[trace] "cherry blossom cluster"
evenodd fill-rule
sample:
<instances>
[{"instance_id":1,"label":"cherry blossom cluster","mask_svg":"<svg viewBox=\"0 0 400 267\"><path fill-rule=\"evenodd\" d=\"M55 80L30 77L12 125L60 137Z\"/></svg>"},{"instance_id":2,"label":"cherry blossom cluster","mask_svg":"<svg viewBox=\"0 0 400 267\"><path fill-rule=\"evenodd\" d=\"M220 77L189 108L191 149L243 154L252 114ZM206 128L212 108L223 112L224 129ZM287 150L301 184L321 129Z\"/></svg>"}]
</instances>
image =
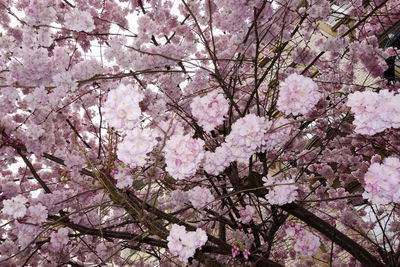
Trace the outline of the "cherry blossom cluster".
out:
<instances>
[{"instance_id":1,"label":"cherry blossom cluster","mask_svg":"<svg viewBox=\"0 0 400 267\"><path fill-rule=\"evenodd\" d=\"M207 205L214 201L214 197L209 189L204 187L198 186L195 187L188 191L189 200L192 204L194 208L198 209L202 208Z\"/></svg>"},{"instance_id":2,"label":"cherry blossom cluster","mask_svg":"<svg viewBox=\"0 0 400 267\"><path fill-rule=\"evenodd\" d=\"M137 167L141 167L145 165L146 161L149 157L149 154L157 143L156 139L157 135L152 129L148 128L143 129L139 128L134 128L136 129L126 131L126 135L124 138L124 140L117 145L118 150L117 151L118 158L125 163L134 168Z\"/></svg>"},{"instance_id":3,"label":"cherry blossom cluster","mask_svg":"<svg viewBox=\"0 0 400 267\"><path fill-rule=\"evenodd\" d=\"M265 196L269 203L273 205L283 205L295 201L298 194L297 189L298 189L293 179L278 179L268 174L267 177L263 177L264 186L268 187L268 192Z\"/></svg>"},{"instance_id":4,"label":"cherry blossom cluster","mask_svg":"<svg viewBox=\"0 0 400 267\"><path fill-rule=\"evenodd\" d=\"M374 204L387 204L392 202L396 203L400 203L400 160L395 157L389 157L385 158L382 164L376 162L371 164L367 172L364 177L364 190L363 197L370 200Z\"/></svg>"},{"instance_id":5,"label":"cherry blossom cluster","mask_svg":"<svg viewBox=\"0 0 400 267\"><path fill-rule=\"evenodd\" d=\"M311 257L317 253L320 246L320 241L318 237L310 232L303 229L301 229L300 225L295 223L292 223L286 230L287 235L295 238L294 250L298 253L299 253L303 256Z\"/></svg>"},{"instance_id":6,"label":"cherry blossom cluster","mask_svg":"<svg viewBox=\"0 0 400 267\"><path fill-rule=\"evenodd\" d=\"M295 116L302 114L304 115L308 113L315 106L322 96L322 95L318 90L318 85L310 78L294 73L288 76L280 85L279 91L279 95L277 105L279 110L286 115L292 114Z\"/></svg>"},{"instance_id":7,"label":"cherry blossom cluster","mask_svg":"<svg viewBox=\"0 0 400 267\"><path fill-rule=\"evenodd\" d=\"M128 173L125 171L118 171L118 173L112 177L117 181L116 187L120 189L124 189L132 185L133 181L133 176Z\"/></svg>"},{"instance_id":8,"label":"cherry blossom cluster","mask_svg":"<svg viewBox=\"0 0 400 267\"><path fill-rule=\"evenodd\" d=\"M217 126L222 124L227 113L229 108L229 103L222 94L215 91L209 93L203 97L195 97L192 101L190 106L192 111L193 116L197 119L198 124L203 127L206 132L210 132Z\"/></svg>"},{"instance_id":9,"label":"cherry blossom cluster","mask_svg":"<svg viewBox=\"0 0 400 267\"><path fill-rule=\"evenodd\" d=\"M3 201L3 206L4 204L2 211L3 213L11 216L16 219L24 217L26 213L27 209L25 205L28 201L23 195L17 195L11 199Z\"/></svg>"},{"instance_id":10,"label":"cherry blossom cluster","mask_svg":"<svg viewBox=\"0 0 400 267\"><path fill-rule=\"evenodd\" d=\"M251 155L257 152L263 152L267 149L273 149L283 144L290 138L290 134L293 128L287 119L279 118L272 122L266 118L257 116L254 114L249 114L244 117L237 120L232 126L231 133L226 137L226 141L220 146L215 149L215 152L207 151L205 154L205 159L203 163L203 167L206 172L210 174L217 175L224 171L232 161L246 162Z\"/></svg>"},{"instance_id":11,"label":"cherry blossom cluster","mask_svg":"<svg viewBox=\"0 0 400 267\"><path fill-rule=\"evenodd\" d=\"M173 178L182 180L190 176L193 176L200 165L204 156L203 145L204 147L204 141L199 139L192 139L189 135L173 134L170 138L166 143L164 150L165 150L165 160L167 165L166 170Z\"/></svg>"},{"instance_id":12,"label":"cherry blossom cluster","mask_svg":"<svg viewBox=\"0 0 400 267\"><path fill-rule=\"evenodd\" d=\"M120 84L115 90L111 90L108 94L107 100L104 104L104 118L109 124L111 126L119 130L125 129L129 130L134 128L138 122L141 114L141 110L139 106L139 102L143 99L144 95L131 85Z\"/></svg>"},{"instance_id":13,"label":"cherry blossom cluster","mask_svg":"<svg viewBox=\"0 0 400 267\"><path fill-rule=\"evenodd\" d=\"M355 132L360 134L373 135L392 127L395 128L400 128L400 107L398 103L400 103L400 94L395 94L387 90L380 90L379 93L369 91L359 92L354 92L348 96L347 106L349 106L354 114L355 119L353 123L356 127Z\"/></svg>"},{"instance_id":14,"label":"cherry blossom cluster","mask_svg":"<svg viewBox=\"0 0 400 267\"><path fill-rule=\"evenodd\" d=\"M235 258L240 255L241 251L240 246L240 244L236 244L232 247L231 252L232 250L232 258ZM248 260L248 256L250 255L249 249L248 251L245 247L243 251L242 250L243 256L246 260Z\"/></svg>"},{"instance_id":15,"label":"cherry blossom cluster","mask_svg":"<svg viewBox=\"0 0 400 267\"><path fill-rule=\"evenodd\" d=\"M184 191L182 190L177 189L173 191L170 194L172 202L175 206L183 206L188 200L189 202L189 195L187 191Z\"/></svg>"},{"instance_id":16,"label":"cherry blossom cluster","mask_svg":"<svg viewBox=\"0 0 400 267\"><path fill-rule=\"evenodd\" d=\"M53 232L50 236L50 243L52 247L56 250L60 250L68 243L69 239L68 235L69 231L68 228L59 228L57 232Z\"/></svg>"},{"instance_id":17,"label":"cherry blossom cluster","mask_svg":"<svg viewBox=\"0 0 400 267\"><path fill-rule=\"evenodd\" d=\"M271 126L267 134L266 135L265 148L270 149L275 148L280 146L287 142L290 138L290 134L293 128L292 124L290 124L290 121L282 117L279 117L279 118L273 121Z\"/></svg>"},{"instance_id":18,"label":"cherry blossom cluster","mask_svg":"<svg viewBox=\"0 0 400 267\"><path fill-rule=\"evenodd\" d=\"M239 254L240 256L240 248L238 246L234 245L231 250L232 252L232 258L234 258L238 256Z\"/></svg>"},{"instance_id":19,"label":"cherry blossom cluster","mask_svg":"<svg viewBox=\"0 0 400 267\"><path fill-rule=\"evenodd\" d=\"M318 237L314 235L310 232L308 231L302 230L297 233L296 238L296 243L294 244L294 248L297 253L299 253L304 256L308 256L310 257L316 254L318 251L320 245L320 241Z\"/></svg>"},{"instance_id":20,"label":"cherry blossom cluster","mask_svg":"<svg viewBox=\"0 0 400 267\"><path fill-rule=\"evenodd\" d=\"M168 248L171 254L175 256L178 256L181 261L186 263L191 256L192 258L196 250L201 247L208 241L207 233L203 230L197 227L196 231L186 231L185 226L180 226L176 224L173 224L168 237L167 236L168 244Z\"/></svg>"},{"instance_id":21,"label":"cherry blossom cluster","mask_svg":"<svg viewBox=\"0 0 400 267\"><path fill-rule=\"evenodd\" d=\"M232 125L232 129L230 134L226 138L226 143L222 145L225 146L230 150L231 163L233 161L246 162L250 156L256 152L261 152L261 147L265 146L266 137L265 135L271 124L265 117L260 117L253 114L249 114L244 117L239 119Z\"/></svg>"},{"instance_id":22,"label":"cherry blossom cluster","mask_svg":"<svg viewBox=\"0 0 400 267\"><path fill-rule=\"evenodd\" d=\"M238 220L243 223L245 224L250 222L252 219L252 218L256 211L254 207L247 205L245 208L239 211L240 217Z\"/></svg>"},{"instance_id":23,"label":"cherry blossom cluster","mask_svg":"<svg viewBox=\"0 0 400 267\"><path fill-rule=\"evenodd\" d=\"M47 208L41 204L39 202L37 205L33 205L28 208L29 214L29 216L28 221L33 224L40 224L46 221L48 214Z\"/></svg>"},{"instance_id":24,"label":"cherry blossom cluster","mask_svg":"<svg viewBox=\"0 0 400 267\"><path fill-rule=\"evenodd\" d=\"M216 148L215 152L207 151L205 153L205 157L203 165L203 169L208 173L213 175L217 175L223 172L225 168L227 168L229 165L231 161L230 156L231 156L229 147L225 144L221 146Z\"/></svg>"},{"instance_id":25,"label":"cherry blossom cluster","mask_svg":"<svg viewBox=\"0 0 400 267\"><path fill-rule=\"evenodd\" d=\"M65 26L69 29L76 31L83 31L90 32L94 30L95 28L92 16L89 12L80 10L78 8L74 8L69 12L65 15L64 20L65 18Z\"/></svg>"},{"instance_id":26,"label":"cherry blossom cluster","mask_svg":"<svg viewBox=\"0 0 400 267\"><path fill-rule=\"evenodd\" d=\"M178 206L183 206L186 202L190 201L193 207L197 209L198 209L202 208L211 203L214 201L214 197L209 189L200 186L196 186L188 191L185 191L177 189L171 192L170 195L171 200L173 204L174 205L180 207Z\"/></svg>"},{"instance_id":27,"label":"cherry blossom cluster","mask_svg":"<svg viewBox=\"0 0 400 267\"><path fill-rule=\"evenodd\" d=\"M57 17L56 16L57 14L54 8L50 5L51 1L49 0L31 0L29 6L26 11L27 18L26 16L26 18L27 22L33 25L44 24L49 24L54 21L55 21Z\"/></svg>"}]
</instances>

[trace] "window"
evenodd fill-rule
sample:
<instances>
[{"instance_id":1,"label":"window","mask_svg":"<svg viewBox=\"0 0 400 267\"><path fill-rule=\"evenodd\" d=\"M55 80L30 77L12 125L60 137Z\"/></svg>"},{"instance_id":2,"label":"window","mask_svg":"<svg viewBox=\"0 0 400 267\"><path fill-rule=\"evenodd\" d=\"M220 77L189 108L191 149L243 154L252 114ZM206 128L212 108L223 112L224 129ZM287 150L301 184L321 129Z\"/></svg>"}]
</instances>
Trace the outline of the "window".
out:
<instances>
[{"instance_id":1,"label":"window","mask_svg":"<svg viewBox=\"0 0 400 267\"><path fill-rule=\"evenodd\" d=\"M352 7L352 3L350 1L346 1L345 3L338 5L335 0L331 7L332 12L331 15L326 23L327 24L332 27L332 30L336 30L340 25L344 23L346 19L346 15L348 14Z\"/></svg>"},{"instance_id":2,"label":"window","mask_svg":"<svg viewBox=\"0 0 400 267\"><path fill-rule=\"evenodd\" d=\"M393 28L386 32L381 36L379 38L379 43L381 48L386 49L390 47L394 47L400 49L400 26L398 22ZM388 83L391 83L397 80L400 80L400 55L396 55L398 56L393 56L388 58L385 60L388 66L388 68L382 75L384 78L388 80Z\"/></svg>"}]
</instances>

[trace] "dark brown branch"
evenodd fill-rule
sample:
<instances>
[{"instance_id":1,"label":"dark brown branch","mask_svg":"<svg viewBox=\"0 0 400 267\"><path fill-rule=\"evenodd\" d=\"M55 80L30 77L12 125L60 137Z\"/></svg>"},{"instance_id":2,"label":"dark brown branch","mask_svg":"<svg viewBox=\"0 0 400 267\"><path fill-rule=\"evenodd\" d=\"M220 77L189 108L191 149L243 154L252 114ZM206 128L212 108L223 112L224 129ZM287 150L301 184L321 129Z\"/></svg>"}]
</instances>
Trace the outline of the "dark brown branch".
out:
<instances>
[{"instance_id":1,"label":"dark brown branch","mask_svg":"<svg viewBox=\"0 0 400 267\"><path fill-rule=\"evenodd\" d=\"M345 250L358 260L363 266L386 266L379 261L376 257L372 255L365 249L360 245L350 238L339 231L328 223L318 217L304 208L294 203L284 205L280 207L286 211L290 214L296 217L308 225L317 230L329 238L336 244Z\"/></svg>"},{"instance_id":2,"label":"dark brown branch","mask_svg":"<svg viewBox=\"0 0 400 267\"><path fill-rule=\"evenodd\" d=\"M34 177L42 187L46 193L51 193L51 191L44 181L42 180L36 171L31 163L27 158L26 156L22 154L20 150L17 150L17 152L22 158L25 163L31 172Z\"/></svg>"},{"instance_id":3,"label":"dark brown branch","mask_svg":"<svg viewBox=\"0 0 400 267\"><path fill-rule=\"evenodd\" d=\"M146 244L153 245L158 247L167 248L167 242L160 240L151 238L147 236L142 235L138 235L126 232L113 231L107 230L104 228L97 229L89 228L85 226L73 223L66 218L62 219L61 217L55 216L48 216L54 220L60 220L62 224L82 234L96 236L100 237L113 238L125 240L132 240L136 242L141 242Z\"/></svg>"},{"instance_id":4,"label":"dark brown branch","mask_svg":"<svg viewBox=\"0 0 400 267\"><path fill-rule=\"evenodd\" d=\"M84 144L87 148L91 149L90 145L85 141L73 125L69 119L66 119L66 121L71 128L74 132Z\"/></svg>"},{"instance_id":5,"label":"dark brown branch","mask_svg":"<svg viewBox=\"0 0 400 267\"><path fill-rule=\"evenodd\" d=\"M365 266L384 266L376 257L372 255L365 249L353 240L339 231L334 227L309 211L302 207L294 203L290 203L279 207L291 215L296 217L311 227L317 230L324 235L333 241L337 245L344 249ZM266 188L259 188L263 186L262 185L261 175L253 172L250 176L245 179L248 180L248 184L246 188L239 188L244 189L250 190L251 188L255 188L253 192L256 196L260 197L264 197L268 192Z\"/></svg>"},{"instance_id":6,"label":"dark brown branch","mask_svg":"<svg viewBox=\"0 0 400 267\"><path fill-rule=\"evenodd\" d=\"M31 163L24 154L25 147L17 144L18 143L16 143L11 144L11 145L19 155L20 155L32 174L37 181L42 187L45 191L47 193L51 193L51 191L44 181L42 180ZM3 137L8 138L9 138L4 129L2 129L1 133Z\"/></svg>"},{"instance_id":7,"label":"dark brown branch","mask_svg":"<svg viewBox=\"0 0 400 267\"><path fill-rule=\"evenodd\" d=\"M57 157L49 154L47 153L43 153L43 157L48 159L61 165L65 166L64 160ZM80 171L81 174L93 177L95 177L95 174L92 172L84 168L83 167Z\"/></svg>"},{"instance_id":8,"label":"dark brown branch","mask_svg":"<svg viewBox=\"0 0 400 267\"><path fill-rule=\"evenodd\" d=\"M143 4L142 0L138 0L138 3L144 15L145 14L146 14Z\"/></svg>"}]
</instances>

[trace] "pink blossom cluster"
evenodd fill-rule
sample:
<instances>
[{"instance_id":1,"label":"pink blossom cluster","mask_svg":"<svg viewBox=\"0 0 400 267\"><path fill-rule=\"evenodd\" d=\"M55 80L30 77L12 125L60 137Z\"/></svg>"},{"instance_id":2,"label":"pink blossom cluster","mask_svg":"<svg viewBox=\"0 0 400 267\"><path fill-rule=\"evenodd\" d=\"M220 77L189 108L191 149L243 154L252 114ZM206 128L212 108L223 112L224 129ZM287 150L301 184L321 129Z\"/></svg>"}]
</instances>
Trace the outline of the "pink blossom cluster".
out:
<instances>
[{"instance_id":1,"label":"pink blossom cluster","mask_svg":"<svg viewBox=\"0 0 400 267\"><path fill-rule=\"evenodd\" d=\"M97 254L101 257L105 258L109 257L111 252L109 247L107 246L106 246L105 242L99 242L101 243L97 244L96 249Z\"/></svg>"},{"instance_id":2,"label":"pink blossom cluster","mask_svg":"<svg viewBox=\"0 0 400 267\"><path fill-rule=\"evenodd\" d=\"M110 91L108 95L107 100L104 104L104 118L109 124L111 126L117 129L133 129L138 122L141 114L141 110L139 106L139 102L143 99L143 94L131 85L120 84L115 90Z\"/></svg>"},{"instance_id":3,"label":"pink blossom cluster","mask_svg":"<svg viewBox=\"0 0 400 267\"><path fill-rule=\"evenodd\" d=\"M188 191L189 200L192 204L194 208L198 209L202 208L207 205L214 201L214 197L209 189L204 187L198 186L195 187Z\"/></svg>"},{"instance_id":4,"label":"pink blossom cluster","mask_svg":"<svg viewBox=\"0 0 400 267\"><path fill-rule=\"evenodd\" d=\"M249 254L250 256L250 251L248 249L244 248L244 245L238 242L238 243L233 246L231 250L232 254L232 258L235 258L240 255L241 251L241 247L243 249L242 254L243 252L243 256L247 261L248 259Z\"/></svg>"},{"instance_id":5,"label":"pink blossom cluster","mask_svg":"<svg viewBox=\"0 0 400 267\"><path fill-rule=\"evenodd\" d=\"M39 86L49 84L51 80L50 78L53 70L51 61L49 60L48 53L47 49L43 48L32 49L27 46L23 47L15 51L15 55L21 58L22 64L13 62L10 65L10 71L16 72L12 74L17 80L23 84L30 84L35 86ZM67 93L60 92L53 95L59 97L59 96L64 97ZM56 90L60 89L55 88Z\"/></svg>"},{"instance_id":6,"label":"pink blossom cluster","mask_svg":"<svg viewBox=\"0 0 400 267\"><path fill-rule=\"evenodd\" d=\"M46 221L48 214L47 208L41 204L39 202L39 204L31 206L28 209L29 213L29 217L28 221L33 224L40 224Z\"/></svg>"},{"instance_id":7,"label":"pink blossom cluster","mask_svg":"<svg viewBox=\"0 0 400 267\"><path fill-rule=\"evenodd\" d=\"M149 158L149 154L157 143L156 137L156 133L149 128L142 129L140 128L134 128L136 129L126 131L127 135L123 138L125 139L117 145L117 149L118 158L126 164L127 164L131 167L141 167L145 165L148 158Z\"/></svg>"},{"instance_id":8,"label":"pink blossom cluster","mask_svg":"<svg viewBox=\"0 0 400 267\"><path fill-rule=\"evenodd\" d=\"M95 28L93 19L90 13L86 11L81 10L77 8L75 8L65 15L65 25L68 29L76 31L81 31L90 32L94 30Z\"/></svg>"},{"instance_id":9,"label":"pink blossom cluster","mask_svg":"<svg viewBox=\"0 0 400 267\"><path fill-rule=\"evenodd\" d=\"M27 209L25 205L28 200L22 195L18 195L9 200L4 200L3 203L3 207L2 211L3 213L11 216L16 219L24 217L27 211Z\"/></svg>"},{"instance_id":10,"label":"pink blossom cluster","mask_svg":"<svg viewBox=\"0 0 400 267\"><path fill-rule=\"evenodd\" d=\"M248 259L249 254L250 256L250 251L246 249L244 249L243 254L244 257L247 261Z\"/></svg>"},{"instance_id":11,"label":"pink blossom cluster","mask_svg":"<svg viewBox=\"0 0 400 267\"><path fill-rule=\"evenodd\" d=\"M322 96L322 94L318 92L318 87L316 83L310 78L294 73L290 75L280 84L279 93L277 104L279 110L286 115L293 114L294 116L302 114L307 114L317 103Z\"/></svg>"},{"instance_id":12,"label":"pink blossom cluster","mask_svg":"<svg viewBox=\"0 0 400 267\"><path fill-rule=\"evenodd\" d=\"M77 85L74 80L71 72L64 71L60 71L53 76L53 80L54 84L56 87L60 87L67 91L69 90L74 91L77 89Z\"/></svg>"},{"instance_id":13,"label":"pink blossom cluster","mask_svg":"<svg viewBox=\"0 0 400 267\"><path fill-rule=\"evenodd\" d=\"M249 114L244 117L239 119L232 125L232 129L230 134L226 138L226 143L222 145L225 146L230 152L231 162L233 161L246 162L250 156L256 152L261 152L261 148L265 145L266 137L265 135L271 124L265 117L260 117L253 114Z\"/></svg>"},{"instance_id":14,"label":"pink blossom cluster","mask_svg":"<svg viewBox=\"0 0 400 267\"><path fill-rule=\"evenodd\" d=\"M387 204L393 202L400 203L400 160L395 157L389 157L384 159L383 164L378 163L376 162L371 164L367 172L364 177L364 190L363 197L370 200L374 204Z\"/></svg>"},{"instance_id":15,"label":"pink blossom cluster","mask_svg":"<svg viewBox=\"0 0 400 267\"><path fill-rule=\"evenodd\" d=\"M310 232L305 230L301 229L300 225L295 223L292 223L286 230L286 234L295 238L294 250L298 253L302 254L301 255L310 257L316 254L317 253L320 246L320 241L318 237Z\"/></svg>"},{"instance_id":16,"label":"pink blossom cluster","mask_svg":"<svg viewBox=\"0 0 400 267\"><path fill-rule=\"evenodd\" d=\"M296 236L297 239L295 245L294 243L294 248L297 253L299 253L304 256L308 256L310 257L316 254L317 253L320 246L320 241L318 237L314 235L310 232L303 230L301 230Z\"/></svg>"},{"instance_id":17,"label":"pink blossom cluster","mask_svg":"<svg viewBox=\"0 0 400 267\"><path fill-rule=\"evenodd\" d=\"M232 252L232 258L234 258L238 256L239 254L240 256L240 250L239 246L235 245L234 245L231 250Z\"/></svg>"},{"instance_id":18,"label":"pink blossom cluster","mask_svg":"<svg viewBox=\"0 0 400 267\"><path fill-rule=\"evenodd\" d=\"M349 106L354 114L355 119L353 123L356 127L355 129L356 133L369 135L373 135L392 127L395 128L400 128L400 107L398 103L400 103L400 94L395 95L394 93L387 90L382 90L378 93L372 92L371 91L357 92L353 93L348 96L347 106Z\"/></svg>"},{"instance_id":19,"label":"pink blossom cluster","mask_svg":"<svg viewBox=\"0 0 400 267\"><path fill-rule=\"evenodd\" d=\"M205 159L203 165L203 169L208 173L213 175L217 175L223 172L225 168L227 168L229 165L231 161L230 156L231 156L229 147L227 145L223 144L222 146L216 148L215 152L207 151L205 153Z\"/></svg>"},{"instance_id":20,"label":"pink blossom cluster","mask_svg":"<svg viewBox=\"0 0 400 267\"><path fill-rule=\"evenodd\" d=\"M59 228L57 232L53 232L50 236L50 243L52 247L56 250L60 250L68 243L69 239L68 235L69 231L68 228Z\"/></svg>"},{"instance_id":21,"label":"pink blossom cluster","mask_svg":"<svg viewBox=\"0 0 400 267\"><path fill-rule=\"evenodd\" d=\"M40 234L41 230L42 229L38 226L31 225L25 222L20 223L19 221L15 221L14 224L16 232L16 234L18 237L15 241L18 245L24 248L28 247L30 245L34 242L35 237L36 237Z\"/></svg>"},{"instance_id":22,"label":"pink blossom cluster","mask_svg":"<svg viewBox=\"0 0 400 267\"><path fill-rule=\"evenodd\" d=\"M286 142L290 137L290 132L292 131L292 127L289 123L289 121L283 118L279 118L273 122L264 117L260 117L253 114L249 114L244 117L237 120L232 126L231 132L226 138L226 142L219 147L216 148L215 152L207 151L205 154L205 159L203 163L204 170L209 174L218 175L234 161L242 162L246 162L251 155L257 152L262 152L268 149L272 149Z\"/></svg>"},{"instance_id":23,"label":"pink blossom cluster","mask_svg":"<svg viewBox=\"0 0 400 267\"><path fill-rule=\"evenodd\" d=\"M1 37L0 35L0 49L3 50L7 50L11 52L13 52L15 48L15 39L11 36L6 35L2 35Z\"/></svg>"},{"instance_id":24,"label":"pink blossom cluster","mask_svg":"<svg viewBox=\"0 0 400 267\"><path fill-rule=\"evenodd\" d=\"M133 181L133 179L132 175L131 175L125 171L123 171L119 170L117 174L113 177L117 182L116 187L120 189L124 189L132 185Z\"/></svg>"},{"instance_id":25,"label":"pink blossom cluster","mask_svg":"<svg viewBox=\"0 0 400 267\"><path fill-rule=\"evenodd\" d=\"M222 124L224 120L224 118L228 111L229 107L229 103L222 94L220 94L215 91L209 93L203 97L195 97L192 101L190 106L192 111L193 116L196 118L199 125L202 126L205 131L208 132L212 131L215 127Z\"/></svg>"},{"instance_id":26,"label":"pink blossom cluster","mask_svg":"<svg viewBox=\"0 0 400 267\"><path fill-rule=\"evenodd\" d=\"M265 146L267 149L271 149L282 145L287 142L290 138L290 134L293 128L293 126L289 123L290 121L284 118L280 117L274 121L273 122L271 127L266 135L266 139Z\"/></svg>"},{"instance_id":27,"label":"pink blossom cluster","mask_svg":"<svg viewBox=\"0 0 400 267\"><path fill-rule=\"evenodd\" d=\"M89 79L99 74L103 74L105 70L103 69L102 64L99 60L98 60L94 58L83 61L82 61L73 66L72 70L73 76L76 80L80 80ZM140 93L138 93L136 89L134 90L130 88L128 94L131 93L136 95L134 96L140 95ZM122 86L124 85L119 85Z\"/></svg>"},{"instance_id":28,"label":"pink blossom cluster","mask_svg":"<svg viewBox=\"0 0 400 267\"><path fill-rule=\"evenodd\" d=\"M263 177L264 186L268 187L268 194L265 196L269 203L273 205L282 205L293 202L296 198L298 194L297 187L294 183L295 183L293 179L281 179L279 180L269 174L268 173L267 177Z\"/></svg>"},{"instance_id":29,"label":"pink blossom cluster","mask_svg":"<svg viewBox=\"0 0 400 267\"><path fill-rule=\"evenodd\" d=\"M240 217L238 220L243 223L245 224L250 222L252 219L252 218L256 211L254 207L247 205L245 208L239 211Z\"/></svg>"},{"instance_id":30,"label":"pink blossom cluster","mask_svg":"<svg viewBox=\"0 0 400 267\"><path fill-rule=\"evenodd\" d=\"M173 224L170 232L167 238L168 242L168 247L171 254L178 257L183 262L187 262L190 257L193 257L195 251L206 243L208 239L207 234L204 230L198 228L194 231L187 232L184 226L180 226L176 224Z\"/></svg>"},{"instance_id":31,"label":"pink blossom cluster","mask_svg":"<svg viewBox=\"0 0 400 267\"><path fill-rule=\"evenodd\" d=\"M34 25L42 24L49 25L58 18L55 16L57 15L55 10L50 4L53 2L49 0L31 0L27 9L26 8L26 13L27 15L26 20L29 24Z\"/></svg>"},{"instance_id":32,"label":"pink blossom cluster","mask_svg":"<svg viewBox=\"0 0 400 267\"><path fill-rule=\"evenodd\" d=\"M173 134L170 138L166 143L165 148L165 160L167 165L166 170L173 178L181 180L194 175L199 166L203 159L204 155L203 149L204 141L199 139L192 139L189 135Z\"/></svg>"},{"instance_id":33,"label":"pink blossom cluster","mask_svg":"<svg viewBox=\"0 0 400 267\"><path fill-rule=\"evenodd\" d=\"M170 193L172 201L172 203L176 206L183 206L188 200L189 202L189 196L188 192L177 189L178 190L175 190Z\"/></svg>"}]
</instances>

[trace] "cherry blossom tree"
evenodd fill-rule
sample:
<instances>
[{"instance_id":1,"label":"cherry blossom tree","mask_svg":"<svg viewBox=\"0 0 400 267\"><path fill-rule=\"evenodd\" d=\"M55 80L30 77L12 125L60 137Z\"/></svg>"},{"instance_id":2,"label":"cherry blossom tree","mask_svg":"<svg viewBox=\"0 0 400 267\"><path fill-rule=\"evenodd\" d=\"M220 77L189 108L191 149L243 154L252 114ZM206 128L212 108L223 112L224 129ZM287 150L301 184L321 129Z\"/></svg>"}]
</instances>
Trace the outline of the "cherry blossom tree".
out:
<instances>
[{"instance_id":1,"label":"cherry blossom tree","mask_svg":"<svg viewBox=\"0 0 400 267\"><path fill-rule=\"evenodd\" d=\"M393 76L388 82L382 74L388 69L387 58L396 59L400 50L390 45L397 36L392 29L400 28L400 2L395 0L121 0L0 0L0 266L366 266L400 266L400 104L399 83ZM323 28L339 20L327 33Z\"/></svg>"}]
</instances>

